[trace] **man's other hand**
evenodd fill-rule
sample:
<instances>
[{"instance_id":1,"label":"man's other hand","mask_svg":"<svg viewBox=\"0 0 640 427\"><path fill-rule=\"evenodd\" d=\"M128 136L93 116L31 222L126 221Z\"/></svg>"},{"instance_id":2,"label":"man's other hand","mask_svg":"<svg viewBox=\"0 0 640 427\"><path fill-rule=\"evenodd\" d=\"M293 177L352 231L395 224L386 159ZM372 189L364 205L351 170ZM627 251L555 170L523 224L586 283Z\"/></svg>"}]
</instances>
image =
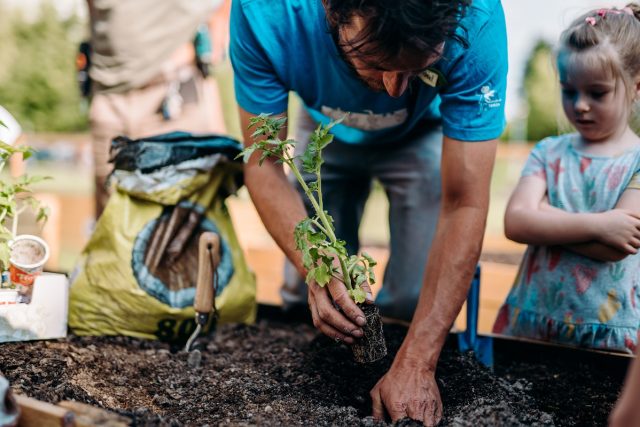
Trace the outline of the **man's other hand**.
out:
<instances>
[{"instance_id":1,"label":"man's other hand","mask_svg":"<svg viewBox=\"0 0 640 427\"><path fill-rule=\"evenodd\" d=\"M422 422L425 426L436 426L442 418L442 404L438 387L436 383L434 371L422 367L405 357L401 358L399 354L388 372L379 380L370 393L372 400L373 418L384 421L385 413L395 422L406 417Z\"/></svg>"}]
</instances>

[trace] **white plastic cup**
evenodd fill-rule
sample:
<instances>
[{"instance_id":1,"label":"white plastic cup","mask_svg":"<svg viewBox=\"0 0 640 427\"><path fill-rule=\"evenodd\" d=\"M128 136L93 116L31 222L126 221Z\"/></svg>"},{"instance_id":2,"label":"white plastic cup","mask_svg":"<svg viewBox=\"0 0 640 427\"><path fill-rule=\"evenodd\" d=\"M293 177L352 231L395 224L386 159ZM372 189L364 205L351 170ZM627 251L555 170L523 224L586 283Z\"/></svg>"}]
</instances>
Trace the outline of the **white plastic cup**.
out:
<instances>
[{"instance_id":1,"label":"white plastic cup","mask_svg":"<svg viewBox=\"0 0 640 427\"><path fill-rule=\"evenodd\" d=\"M35 278L43 271L44 265L47 261L50 255L49 245L39 237L31 235L19 235L9 243L11 252L9 265L10 279L13 285L15 285L19 293L30 299Z\"/></svg>"}]
</instances>

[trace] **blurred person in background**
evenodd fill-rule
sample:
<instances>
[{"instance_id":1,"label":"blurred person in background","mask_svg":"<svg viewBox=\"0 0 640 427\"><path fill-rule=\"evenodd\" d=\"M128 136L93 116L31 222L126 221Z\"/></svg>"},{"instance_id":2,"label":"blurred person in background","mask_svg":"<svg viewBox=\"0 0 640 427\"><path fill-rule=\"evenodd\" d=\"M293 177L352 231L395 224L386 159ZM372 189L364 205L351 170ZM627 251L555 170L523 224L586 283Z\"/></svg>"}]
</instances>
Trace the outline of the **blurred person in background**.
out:
<instances>
[{"instance_id":1,"label":"blurred person in background","mask_svg":"<svg viewBox=\"0 0 640 427\"><path fill-rule=\"evenodd\" d=\"M0 105L0 122L3 122L0 126L0 142L10 145L21 144L25 138L22 132L22 128L20 125L10 112ZM24 173L24 163L21 156L12 156L9 161L10 173L12 177L16 177Z\"/></svg>"},{"instance_id":2,"label":"blurred person in background","mask_svg":"<svg viewBox=\"0 0 640 427\"><path fill-rule=\"evenodd\" d=\"M90 48L83 49L88 56L82 65L88 68L90 83L83 86L91 96L89 116L92 137L95 174L95 199L96 219L102 212L110 195L106 180L113 167L108 163L110 143L114 137L121 135L134 139L177 130L195 133L224 133L225 130L216 82L209 76L210 67L223 59L228 41L228 19L231 0L88 0L91 30Z\"/></svg>"},{"instance_id":3,"label":"blurred person in background","mask_svg":"<svg viewBox=\"0 0 640 427\"><path fill-rule=\"evenodd\" d=\"M12 146L20 137L22 133L21 127L14 117L3 107L0 104L0 122L2 122L2 125L0 125L0 141Z\"/></svg>"}]
</instances>

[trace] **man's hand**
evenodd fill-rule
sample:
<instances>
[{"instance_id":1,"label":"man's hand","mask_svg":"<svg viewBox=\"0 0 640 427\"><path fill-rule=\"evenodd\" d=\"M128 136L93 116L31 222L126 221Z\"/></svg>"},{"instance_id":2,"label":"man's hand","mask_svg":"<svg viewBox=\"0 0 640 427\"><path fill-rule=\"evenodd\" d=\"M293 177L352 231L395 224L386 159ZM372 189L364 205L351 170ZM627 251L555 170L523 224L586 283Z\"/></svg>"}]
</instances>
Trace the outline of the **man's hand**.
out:
<instances>
[{"instance_id":1,"label":"man's hand","mask_svg":"<svg viewBox=\"0 0 640 427\"><path fill-rule=\"evenodd\" d=\"M412 363L405 358L401 359L397 357L389 371L378 382L370 393L372 399L373 417L384 421L385 409L393 422L407 417L422 422L426 426L436 426L442 417L442 403L433 370L421 368L417 363Z\"/></svg>"},{"instance_id":2,"label":"man's hand","mask_svg":"<svg viewBox=\"0 0 640 427\"><path fill-rule=\"evenodd\" d=\"M342 341L348 344L353 344L355 338L360 338L364 335L361 327L367 323L364 314L349 296L346 288L343 283L334 279L325 287L321 287L314 283L309 286L308 301L313 321L314 326L327 336L337 341ZM367 284L361 285L367 294L368 302L372 302L371 291ZM335 306L333 302L340 308L340 312Z\"/></svg>"},{"instance_id":3,"label":"man's hand","mask_svg":"<svg viewBox=\"0 0 640 427\"><path fill-rule=\"evenodd\" d=\"M628 210L618 209L615 209L598 214L598 240L603 243L613 248L628 254L636 254L640 245L640 215Z\"/></svg>"}]
</instances>

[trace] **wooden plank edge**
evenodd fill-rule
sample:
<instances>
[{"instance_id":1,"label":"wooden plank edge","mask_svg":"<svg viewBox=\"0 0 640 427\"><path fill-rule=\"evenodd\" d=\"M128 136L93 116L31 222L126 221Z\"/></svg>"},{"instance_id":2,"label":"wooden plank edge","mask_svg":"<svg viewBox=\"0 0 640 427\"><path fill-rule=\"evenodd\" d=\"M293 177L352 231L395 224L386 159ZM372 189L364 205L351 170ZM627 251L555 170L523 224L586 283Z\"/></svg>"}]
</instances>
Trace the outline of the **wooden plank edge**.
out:
<instances>
[{"instance_id":1,"label":"wooden plank edge","mask_svg":"<svg viewBox=\"0 0 640 427\"><path fill-rule=\"evenodd\" d=\"M70 410L48 403L22 395L18 395L14 394L15 399L20 409L20 415L18 423L18 427L73 427L75 424L75 414Z\"/></svg>"},{"instance_id":2,"label":"wooden plank edge","mask_svg":"<svg viewBox=\"0 0 640 427\"><path fill-rule=\"evenodd\" d=\"M58 405L69 410L74 412L76 416L75 427L103 426L106 427L125 427L130 425L131 423L129 419L116 413L88 404L76 401L60 401Z\"/></svg>"}]
</instances>

